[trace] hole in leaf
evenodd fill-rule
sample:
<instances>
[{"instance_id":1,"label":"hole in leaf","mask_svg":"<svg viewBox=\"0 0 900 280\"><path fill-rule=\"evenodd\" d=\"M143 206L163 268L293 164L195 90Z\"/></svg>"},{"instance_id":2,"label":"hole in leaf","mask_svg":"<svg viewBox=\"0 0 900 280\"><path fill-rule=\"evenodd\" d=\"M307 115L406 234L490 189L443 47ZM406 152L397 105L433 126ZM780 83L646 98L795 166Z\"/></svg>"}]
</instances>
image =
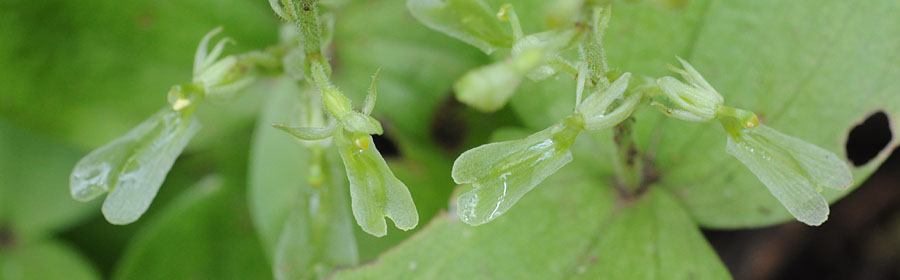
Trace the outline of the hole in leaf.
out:
<instances>
[{"instance_id":1,"label":"hole in leaf","mask_svg":"<svg viewBox=\"0 0 900 280\"><path fill-rule=\"evenodd\" d=\"M882 110L871 115L862 123L851 129L846 142L846 148L847 156L855 167L864 165L873 159L887 147L893 137L890 124L888 117Z\"/></svg>"},{"instance_id":2,"label":"hole in leaf","mask_svg":"<svg viewBox=\"0 0 900 280\"><path fill-rule=\"evenodd\" d=\"M463 145L465 141L467 130L466 121L462 114L463 105L455 99L453 94L449 94L450 98L445 99L438 107L432 120L431 127L430 136L438 145L446 150L451 152L459 150Z\"/></svg>"},{"instance_id":3,"label":"hole in leaf","mask_svg":"<svg viewBox=\"0 0 900 280\"><path fill-rule=\"evenodd\" d=\"M15 238L10 228L6 226L0 226L0 249L7 248L9 248L13 246L15 241Z\"/></svg>"},{"instance_id":4,"label":"hole in leaf","mask_svg":"<svg viewBox=\"0 0 900 280\"><path fill-rule=\"evenodd\" d=\"M400 157L399 151L395 142L385 130L385 133L381 135L372 135L373 141L378 150L384 158L395 158Z\"/></svg>"}]
</instances>

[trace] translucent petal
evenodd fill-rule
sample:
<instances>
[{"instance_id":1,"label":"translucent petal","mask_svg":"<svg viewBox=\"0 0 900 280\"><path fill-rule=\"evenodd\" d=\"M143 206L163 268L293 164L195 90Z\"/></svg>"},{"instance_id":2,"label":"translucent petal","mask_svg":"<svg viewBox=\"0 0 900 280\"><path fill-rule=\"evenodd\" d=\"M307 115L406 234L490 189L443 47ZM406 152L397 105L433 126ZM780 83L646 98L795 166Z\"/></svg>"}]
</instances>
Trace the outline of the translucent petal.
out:
<instances>
[{"instance_id":1,"label":"translucent petal","mask_svg":"<svg viewBox=\"0 0 900 280\"><path fill-rule=\"evenodd\" d=\"M350 182L351 204L354 215L357 222L365 232L380 237L386 234L386 222L384 217L390 218L399 229L406 230L414 228L418 222L418 216L415 206L408 189L400 180L396 178L373 143L371 136L363 134L353 134L345 132L336 136L336 142L346 169L348 178Z\"/></svg>"},{"instance_id":2,"label":"translucent petal","mask_svg":"<svg viewBox=\"0 0 900 280\"><path fill-rule=\"evenodd\" d=\"M509 48L513 42L509 31L505 29L488 5L482 0L407 0L407 7L414 17L428 27L436 30L474 46L489 54L498 48Z\"/></svg>"},{"instance_id":3,"label":"translucent petal","mask_svg":"<svg viewBox=\"0 0 900 280\"><path fill-rule=\"evenodd\" d=\"M200 42L196 51L195 56L193 70L193 75L197 75L207 66L203 64L205 63L207 57L209 41L216 35L221 32L223 28L219 26L208 33L202 38Z\"/></svg>"},{"instance_id":4,"label":"translucent petal","mask_svg":"<svg viewBox=\"0 0 900 280\"><path fill-rule=\"evenodd\" d=\"M203 65L210 65L216 61L224 50L226 44L230 43L234 44L236 42L230 38L224 38L219 41L213 48L211 52L208 54L203 63Z\"/></svg>"},{"instance_id":5,"label":"translucent petal","mask_svg":"<svg viewBox=\"0 0 900 280\"><path fill-rule=\"evenodd\" d=\"M383 133L383 129L381 125L377 120L370 116L356 111L351 111L345 115L339 120L346 130L353 132L368 134L372 134L379 135Z\"/></svg>"},{"instance_id":6,"label":"translucent petal","mask_svg":"<svg viewBox=\"0 0 900 280\"><path fill-rule=\"evenodd\" d=\"M814 182L808 178L791 157L778 147L774 146L752 130L744 130L737 138L729 137L726 151L735 157L751 170L770 191L796 219L809 225L819 225L827 219L829 212L828 204L822 195L816 192Z\"/></svg>"},{"instance_id":7,"label":"translucent petal","mask_svg":"<svg viewBox=\"0 0 900 280\"><path fill-rule=\"evenodd\" d=\"M193 81L201 83L208 88L219 85L219 83L223 81L234 66L235 67L238 63L237 57L232 56L228 56L206 67L198 74L193 79Z\"/></svg>"},{"instance_id":8,"label":"translucent petal","mask_svg":"<svg viewBox=\"0 0 900 280\"><path fill-rule=\"evenodd\" d=\"M199 130L200 125L194 118L184 119L181 112L177 112L167 107L145 121L122 137L92 152L77 163L70 177L70 185L72 194L75 199L84 201L92 199L107 191L111 191L102 207L103 214L111 224L126 224L135 221L146 211L175 160L195 133Z\"/></svg>"},{"instance_id":9,"label":"translucent petal","mask_svg":"<svg viewBox=\"0 0 900 280\"><path fill-rule=\"evenodd\" d=\"M681 71L674 71L682 75L683 78L689 82L695 87L705 89L714 93L708 97L713 98L720 103L724 101L724 98L719 94L714 89L691 64L679 57L676 57L679 62L681 63L685 70Z\"/></svg>"},{"instance_id":10,"label":"translucent petal","mask_svg":"<svg viewBox=\"0 0 900 280\"><path fill-rule=\"evenodd\" d=\"M624 121L629 117L630 117L640 102L642 95L638 93L633 93L612 111L605 114L598 115L594 115L590 117L585 116L585 129L595 131L610 128Z\"/></svg>"},{"instance_id":11,"label":"translucent petal","mask_svg":"<svg viewBox=\"0 0 900 280\"><path fill-rule=\"evenodd\" d=\"M617 99L622 98L628 86L631 77L631 73L626 73L621 76L608 87L600 91L594 93L589 96L578 106L577 111L585 116L586 119L601 117L607 112L609 106Z\"/></svg>"},{"instance_id":12,"label":"translucent petal","mask_svg":"<svg viewBox=\"0 0 900 280\"><path fill-rule=\"evenodd\" d=\"M853 181L852 175L847 164L836 155L831 152L797 138L782 133L764 125L761 125L753 130L755 134L766 139L771 143L776 143L782 147L792 156L811 180L817 185L842 190L847 188L852 185Z\"/></svg>"},{"instance_id":13,"label":"translucent petal","mask_svg":"<svg viewBox=\"0 0 900 280\"><path fill-rule=\"evenodd\" d=\"M479 225L491 221L505 212L534 187L572 160L572 154L568 149L580 129L564 124L557 125L534 134L524 139L483 145L465 152L454 162L452 177L457 184L470 184L474 189L457 197L458 215L461 220L471 225Z\"/></svg>"}]
</instances>

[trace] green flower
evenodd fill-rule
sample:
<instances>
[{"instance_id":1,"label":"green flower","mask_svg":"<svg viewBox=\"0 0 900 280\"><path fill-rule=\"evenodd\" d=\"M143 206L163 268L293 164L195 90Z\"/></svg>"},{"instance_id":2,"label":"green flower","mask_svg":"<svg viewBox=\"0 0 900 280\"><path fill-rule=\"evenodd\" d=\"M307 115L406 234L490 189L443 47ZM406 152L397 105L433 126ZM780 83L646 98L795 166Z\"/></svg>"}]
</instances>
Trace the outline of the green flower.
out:
<instances>
[{"instance_id":1,"label":"green flower","mask_svg":"<svg viewBox=\"0 0 900 280\"><path fill-rule=\"evenodd\" d=\"M177 157L181 153L192 137L200 128L199 122L188 111L176 111L168 106L143 122L123 136L91 152L77 163L70 177L70 189L72 197L80 201L89 201L105 193L109 193L102 207L102 213L111 224L128 224L138 219L148 208Z\"/></svg>"},{"instance_id":2,"label":"green flower","mask_svg":"<svg viewBox=\"0 0 900 280\"><path fill-rule=\"evenodd\" d=\"M638 93L634 93L625 98L624 97L631 75L630 73L625 73L608 87L599 90L591 95L577 106L576 112L584 116L585 129L595 131L612 127L620 123L631 116L636 107L640 102L642 95ZM609 110L617 100L621 100L615 109Z\"/></svg>"},{"instance_id":3,"label":"green flower","mask_svg":"<svg viewBox=\"0 0 900 280\"><path fill-rule=\"evenodd\" d=\"M320 91L325 108L336 119L336 123L325 127L289 127L275 124L275 126L302 140L321 140L332 137L344 163L350 185L351 205L356 221L365 232L380 237L385 235L387 230L385 217L390 218L399 229L406 230L414 228L418 222L418 215L413 201L406 185L396 178L373 143L371 135L383 133L380 123L370 116L374 108L377 95L376 86L379 70L375 74L365 102L361 112L352 109L350 102L328 79L326 71L319 62L312 62L313 78Z\"/></svg>"},{"instance_id":4,"label":"green flower","mask_svg":"<svg viewBox=\"0 0 900 280\"><path fill-rule=\"evenodd\" d=\"M345 166L350 185L351 202L352 208L356 221L366 232L378 237L386 235L386 224L385 217L390 218L399 229L406 230L414 228L418 222L418 215L415 206L408 189L400 180L396 178L373 143L370 135L361 133L354 133L340 128L335 136L335 142Z\"/></svg>"},{"instance_id":5,"label":"green flower","mask_svg":"<svg viewBox=\"0 0 900 280\"><path fill-rule=\"evenodd\" d=\"M852 175L845 162L831 152L801 140L781 133L764 125L760 125L754 128L747 128L731 119L721 121L728 132L727 152L747 166L796 219L809 225L820 225L827 219L829 212L828 203L820 193L824 187L843 190L852 185Z\"/></svg>"},{"instance_id":6,"label":"green flower","mask_svg":"<svg viewBox=\"0 0 900 280\"><path fill-rule=\"evenodd\" d=\"M458 215L461 220L470 225L479 225L491 221L505 212L539 183L572 160L572 155L569 148L582 128L582 120L574 115L551 127L520 140L493 143L480 146L465 152L455 160L452 171L452 177L457 184L467 184L473 189L457 197Z\"/></svg>"},{"instance_id":7,"label":"green flower","mask_svg":"<svg viewBox=\"0 0 900 280\"><path fill-rule=\"evenodd\" d=\"M219 59L226 44L234 42L229 38L220 39L210 52L207 47L212 38L223 30L221 26L204 35L195 53L192 82L174 86L169 91L168 98L174 110L180 110L193 104L196 99L209 99L213 101L223 101L228 100L236 93L244 89L256 80L256 76L249 73L254 70L256 59L264 55L251 53L243 56L229 56Z\"/></svg>"}]
</instances>

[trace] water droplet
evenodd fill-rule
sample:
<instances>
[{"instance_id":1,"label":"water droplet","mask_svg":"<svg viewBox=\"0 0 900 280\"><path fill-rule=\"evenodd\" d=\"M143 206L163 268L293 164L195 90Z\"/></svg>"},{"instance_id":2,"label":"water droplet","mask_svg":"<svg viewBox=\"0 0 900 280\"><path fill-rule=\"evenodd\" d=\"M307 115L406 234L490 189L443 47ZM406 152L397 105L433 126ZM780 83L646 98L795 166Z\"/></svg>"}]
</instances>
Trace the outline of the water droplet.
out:
<instances>
[{"instance_id":1,"label":"water droplet","mask_svg":"<svg viewBox=\"0 0 900 280\"><path fill-rule=\"evenodd\" d=\"M499 209L501 204L505 199L505 197L507 193L507 182L505 179L506 175L507 175L511 174L508 172L501 175L501 179L504 180L503 183L503 192L501 196L499 198L494 209L488 219L488 220L492 220L496 217L503 213Z\"/></svg>"}]
</instances>

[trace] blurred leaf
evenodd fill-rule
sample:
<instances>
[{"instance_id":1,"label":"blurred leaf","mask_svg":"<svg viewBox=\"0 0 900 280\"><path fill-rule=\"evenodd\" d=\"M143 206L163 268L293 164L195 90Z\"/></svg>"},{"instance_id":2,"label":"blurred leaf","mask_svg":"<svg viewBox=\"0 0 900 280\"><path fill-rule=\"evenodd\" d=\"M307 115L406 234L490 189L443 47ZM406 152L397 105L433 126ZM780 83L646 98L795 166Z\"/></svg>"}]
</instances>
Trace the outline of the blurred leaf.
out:
<instances>
[{"instance_id":1,"label":"blurred leaf","mask_svg":"<svg viewBox=\"0 0 900 280\"><path fill-rule=\"evenodd\" d=\"M190 80L194 50L203 35L216 26L224 25L224 33L240 44L231 51L241 52L275 43L277 20L264 1L238 0L211 1L203 0L139 0L135 1L95 0L76 1L56 0L41 1L13 0L0 4L0 53L0 62L7 66L0 70L0 83L5 87L0 99L0 115L20 125L87 148L94 148L122 134L166 103L166 93L172 85ZM204 137L215 138L217 127L209 126Z\"/></svg>"},{"instance_id":2,"label":"blurred leaf","mask_svg":"<svg viewBox=\"0 0 900 280\"><path fill-rule=\"evenodd\" d=\"M89 263L84 260L81 256L68 246L56 241L48 240L37 243L15 248L7 251L0 247L0 279L8 280L31 279L54 280L54 279L77 280L100 279L99 275Z\"/></svg>"},{"instance_id":3,"label":"blurred leaf","mask_svg":"<svg viewBox=\"0 0 900 280\"><path fill-rule=\"evenodd\" d=\"M260 234L266 249L272 256L285 222L292 211L295 201L301 198L304 187L308 188L306 179L310 158L309 152L293 137L271 126L272 123L291 124L290 120L297 118L302 114L299 98L300 90L292 81L283 78L274 89L258 120L250 153L251 157L248 172L248 201L255 225Z\"/></svg>"},{"instance_id":4,"label":"blurred leaf","mask_svg":"<svg viewBox=\"0 0 900 280\"><path fill-rule=\"evenodd\" d=\"M321 171L325 177L322 188L327 188L328 193L309 184L313 157L308 147L290 135L270 125L274 123L282 123L290 125L299 125L298 121L304 113L299 95L310 94L311 88L299 89L292 80L283 79L278 81L257 123L250 154L248 199L255 225L262 238L267 255L274 265L274 274L280 279L308 279L315 275L327 274L333 266L348 266L358 263L357 247L353 234L353 229L347 199L347 183L343 168L333 148L326 151L321 159L326 163ZM319 101L315 98L306 100Z\"/></svg>"},{"instance_id":5,"label":"blurred leaf","mask_svg":"<svg viewBox=\"0 0 900 280\"><path fill-rule=\"evenodd\" d=\"M509 48L512 44L512 37L502 22L495 16L496 12L482 0L407 0L407 7L410 13L418 20L427 26L478 48L488 54L492 53L497 48Z\"/></svg>"},{"instance_id":6,"label":"blurred leaf","mask_svg":"<svg viewBox=\"0 0 900 280\"><path fill-rule=\"evenodd\" d=\"M236 195L223 187L223 181L216 177L209 177L184 193L148 222L137 234L121 259L114 275L116 279L264 279L272 277L271 271L265 261L265 257L253 230L241 196Z\"/></svg>"},{"instance_id":7,"label":"blurred leaf","mask_svg":"<svg viewBox=\"0 0 900 280\"><path fill-rule=\"evenodd\" d=\"M47 235L81 221L97 209L98 203L81 203L72 199L67 189L67 175L78 159L80 155L69 147L14 127L0 119L0 179L0 216L0 226L9 225L16 235L23 239L30 239L42 235Z\"/></svg>"}]
</instances>

